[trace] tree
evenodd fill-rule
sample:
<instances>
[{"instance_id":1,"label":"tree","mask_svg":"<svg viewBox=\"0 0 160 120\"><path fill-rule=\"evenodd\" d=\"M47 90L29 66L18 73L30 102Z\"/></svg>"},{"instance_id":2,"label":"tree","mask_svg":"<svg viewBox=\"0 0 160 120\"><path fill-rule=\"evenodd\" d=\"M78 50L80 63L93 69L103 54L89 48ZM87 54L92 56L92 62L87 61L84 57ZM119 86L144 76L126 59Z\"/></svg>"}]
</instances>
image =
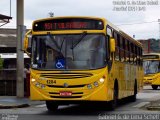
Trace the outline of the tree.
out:
<instances>
[{"instance_id":1,"label":"tree","mask_svg":"<svg viewBox=\"0 0 160 120\"><path fill-rule=\"evenodd\" d=\"M4 68L3 67L3 60L0 55L0 69Z\"/></svg>"}]
</instances>

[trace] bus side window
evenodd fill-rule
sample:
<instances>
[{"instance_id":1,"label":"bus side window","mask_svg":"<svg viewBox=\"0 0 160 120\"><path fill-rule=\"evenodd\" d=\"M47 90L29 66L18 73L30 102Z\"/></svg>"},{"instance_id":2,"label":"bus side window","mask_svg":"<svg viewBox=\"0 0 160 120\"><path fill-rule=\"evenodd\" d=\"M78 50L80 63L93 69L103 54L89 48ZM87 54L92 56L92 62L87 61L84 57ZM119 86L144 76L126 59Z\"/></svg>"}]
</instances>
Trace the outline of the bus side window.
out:
<instances>
[{"instance_id":1,"label":"bus side window","mask_svg":"<svg viewBox=\"0 0 160 120\"><path fill-rule=\"evenodd\" d=\"M137 47L137 64L139 67L139 47Z\"/></svg>"},{"instance_id":2,"label":"bus side window","mask_svg":"<svg viewBox=\"0 0 160 120\"><path fill-rule=\"evenodd\" d=\"M119 47L118 34L114 31L115 44L116 49L115 52L115 60L119 61Z\"/></svg>"},{"instance_id":3,"label":"bus side window","mask_svg":"<svg viewBox=\"0 0 160 120\"><path fill-rule=\"evenodd\" d=\"M107 55L106 54L107 60L107 61L110 60L110 47L109 43L110 37L108 34L106 37L106 51L107 49L106 53Z\"/></svg>"},{"instance_id":4,"label":"bus side window","mask_svg":"<svg viewBox=\"0 0 160 120\"><path fill-rule=\"evenodd\" d=\"M107 25L107 59L110 60L112 59L110 52L110 43L109 45L110 41L109 43L110 37L112 37L112 30L109 25L108 27Z\"/></svg>"},{"instance_id":5,"label":"bus side window","mask_svg":"<svg viewBox=\"0 0 160 120\"><path fill-rule=\"evenodd\" d=\"M139 47L135 46L135 57L136 65L138 65L138 48Z\"/></svg>"},{"instance_id":6,"label":"bus side window","mask_svg":"<svg viewBox=\"0 0 160 120\"><path fill-rule=\"evenodd\" d=\"M160 72L160 61L158 67L158 72Z\"/></svg>"},{"instance_id":7,"label":"bus side window","mask_svg":"<svg viewBox=\"0 0 160 120\"><path fill-rule=\"evenodd\" d=\"M117 34L117 47L116 45L117 49L118 61L121 61L120 52L120 36L121 35Z\"/></svg>"},{"instance_id":8,"label":"bus side window","mask_svg":"<svg viewBox=\"0 0 160 120\"><path fill-rule=\"evenodd\" d=\"M125 43L126 56L126 62L129 63L129 42L126 38Z\"/></svg>"},{"instance_id":9,"label":"bus side window","mask_svg":"<svg viewBox=\"0 0 160 120\"><path fill-rule=\"evenodd\" d=\"M124 37L122 40L123 44L122 42L123 46L123 50L124 62L126 62L126 46L125 48L126 43L125 45L126 39Z\"/></svg>"},{"instance_id":10,"label":"bus side window","mask_svg":"<svg viewBox=\"0 0 160 120\"><path fill-rule=\"evenodd\" d=\"M123 39L124 38L120 37L120 56L121 62L124 62L124 50L123 47L124 49L123 44Z\"/></svg>"},{"instance_id":11,"label":"bus side window","mask_svg":"<svg viewBox=\"0 0 160 120\"><path fill-rule=\"evenodd\" d=\"M133 53L133 43L130 43L130 63L133 64L134 60L133 61L134 56Z\"/></svg>"},{"instance_id":12,"label":"bus side window","mask_svg":"<svg viewBox=\"0 0 160 120\"><path fill-rule=\"evenodd\" d=\"M140 65L143 66L143 62L142 55L142 49L140 49Z\"/></svg>"}]
</instances>

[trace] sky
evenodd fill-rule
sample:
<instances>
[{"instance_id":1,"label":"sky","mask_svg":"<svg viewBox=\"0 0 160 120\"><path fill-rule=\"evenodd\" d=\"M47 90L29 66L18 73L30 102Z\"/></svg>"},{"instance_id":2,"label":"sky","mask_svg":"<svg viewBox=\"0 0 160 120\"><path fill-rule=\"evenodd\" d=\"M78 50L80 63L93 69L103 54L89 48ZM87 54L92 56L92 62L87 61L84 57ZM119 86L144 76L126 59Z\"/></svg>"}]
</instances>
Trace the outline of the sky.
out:
<instances>
[{"instance_id":1,"label":"sky","mask_svg":"<svg viewBox=\"0 0 160 120\"><path fill-rule=\"evenodd\" d=\"M24 0L24 25L29 29L31 29L32 23L34 20L49 17L49 12L54 12L54 16L92 16L101 17L105 18L115 25L117 26L123 31L131 36L135 35L135 39L145 39L154 38L159 39L160 35L160 24L158 23L158 19L160 19L160 13L159 15L160 7L160 0ZM11 0L11 16L14 18L8 24L0 28L16 28L16 0ZM8 15L9 17L10 13L10 0L0 0L0 14ZM156 5L153 5L153 1L154 3Z\"/></svg>"}]
</instances>

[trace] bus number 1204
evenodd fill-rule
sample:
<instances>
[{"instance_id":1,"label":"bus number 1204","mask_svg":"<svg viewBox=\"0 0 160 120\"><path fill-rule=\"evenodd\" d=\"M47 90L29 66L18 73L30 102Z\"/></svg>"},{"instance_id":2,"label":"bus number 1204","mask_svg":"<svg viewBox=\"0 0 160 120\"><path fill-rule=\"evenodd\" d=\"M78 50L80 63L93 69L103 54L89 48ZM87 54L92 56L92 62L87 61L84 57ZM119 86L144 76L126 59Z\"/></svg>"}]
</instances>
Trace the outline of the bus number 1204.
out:
<instances>
[{"instance_id":1,"label":"bus number 1204","mask_svg":"<svg viewBox=\"0 0 160 120\"><path fill-rule=\"evenodd\" d=\"M56 84L56 80L47 80L47 84Z\"/></svg>"}]
</instances>

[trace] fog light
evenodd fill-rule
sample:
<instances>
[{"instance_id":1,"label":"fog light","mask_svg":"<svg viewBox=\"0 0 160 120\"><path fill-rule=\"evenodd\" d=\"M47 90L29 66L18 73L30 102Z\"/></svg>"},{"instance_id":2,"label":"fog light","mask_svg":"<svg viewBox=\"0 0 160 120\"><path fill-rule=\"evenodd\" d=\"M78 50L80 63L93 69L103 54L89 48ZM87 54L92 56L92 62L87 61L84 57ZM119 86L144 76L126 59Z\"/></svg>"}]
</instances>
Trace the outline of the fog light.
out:
<instances>
[{"instance_id":1,"label":"fog light","mask_svg":"<svg viewBox=\"0 0 160 120\"><path fill-rule=\"evenodd\" d=\"M33 78L30 80L33 82L37 81Z\"/></svg>"},{"instance_id":2,"label":"fog light","mask_svg":"<svg viewBox=\"0 0 160 120\"><path fill-rule=\"evenodd\" d=\"M94 82L94 86L97 87L98 87L98 82L96 82L98 81Z\"/></svg>"},{"instance_id":3,"label":"fog light","mask_svg":"<svg viewBox=\"0 0 160 120\"><path fill-rule=\"evenodd\" d=\"M99 80L102 84L104 82L104 78L100 78Z\"/></svg>"},{"instance_id":4,"label":"fog light","mask_svg":"<svg viewBox=\"0 0 160 120\"><path fill-rule=\"evenodd\" d=\"M40 86L40 83L36 82L35 86L38 87Z\"/></svg>"},{"instance_id":5,"label":"fog light","mask_svg":"<svg viewBox=\"0 0 160 120\"><path fill-rule=\"evenodd\" d=\"M41 88L44 89L45 87L45 85L41 84Z\"/></svg>"},{"instance_id":6,"label":"fog light","mask_svg":"<svg viewBox=\"0 0 160 120\"><path fill-rule=\"evenodd\" d=\"M87 86L88 89L92 89L92 85L90 84L88 85Z\"/></svg>"}]
</instances>

